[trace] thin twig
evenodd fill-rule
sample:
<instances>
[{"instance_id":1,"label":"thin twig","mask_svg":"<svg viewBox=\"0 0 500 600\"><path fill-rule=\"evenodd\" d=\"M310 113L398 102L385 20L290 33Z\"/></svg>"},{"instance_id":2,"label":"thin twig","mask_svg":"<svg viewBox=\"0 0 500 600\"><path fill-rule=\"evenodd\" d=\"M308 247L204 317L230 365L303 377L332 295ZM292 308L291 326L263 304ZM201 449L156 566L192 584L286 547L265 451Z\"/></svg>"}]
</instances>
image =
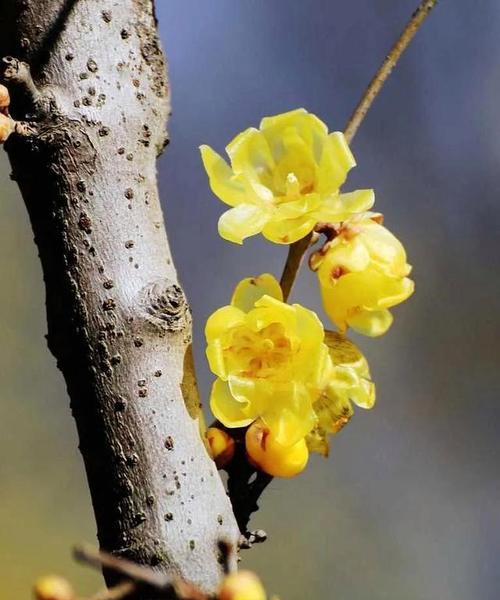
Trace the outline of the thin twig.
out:
<instances>
[{"instance_id":1,"label":"thin twig","mask_svg":"<svg viewBox=\"0 0 500 600\"><path fill-rule=\"evenodd\" d=\"M286 303L290 294L298 272L302 263L305 254L313 241L313 234L311 233L289 246L288 255L281 278L280 283L282 289L284 300Z\"/></svg>"},{"instance_id":2,"label":"thin twig","mask_svg":"<svg viewBox=\"0 0 500 600\"><path fill-rule=\"evenodd\" d=\"M137 590L137 586L135 582L131 581L125 581L120 583L115 586L108 589L105 589L91 596L88 600L121 600L129 596Z\"/></svg>"},{"instance_id":3,"label":"thin twig","mask_svg":"<svg viewBox=\"0 0 500 600\"><path fill-rule=\"evenodd\" d=\"M351 142L364 119L373 102L402 55L431 11L436 5L439 0L422 0L398 39L366 89L360 101L349 119L344 132L344 136L349 144Z\"/></svg>"},{"instance_id":4,"label":"thin twig","mask_svg":"<svg viewBox=\"0 0 500 600\"><path fill-rule=\"evenodd\" d=\"M175 576L156 571L127 560L118 558L108 553L96 550L86 545L75 547L74 552L75 559L94 567L112 571L124 577L138 586L145 586L157 590L159 597L172 598L172 591L179 600L208 600L208 596L191 584Z\"/></svg>"},{"instance_id":5,"label":"thin twig","mask_svg":"<svg viewBox=\"0 0 500 600\"><path fill-rule=\"evenodd\" d=\"M436 5L439 0L423 0L413 14L405 28L366 89L360 101L349 119L345 128L344 135L348 143L351 142L371 106L391 72L430 12ZM302 239L290 245L288 255L281 279L281 284L285 301L287 300L294 283L305 253L311 244L311 234Z\"/></svg>"}]
</instances>

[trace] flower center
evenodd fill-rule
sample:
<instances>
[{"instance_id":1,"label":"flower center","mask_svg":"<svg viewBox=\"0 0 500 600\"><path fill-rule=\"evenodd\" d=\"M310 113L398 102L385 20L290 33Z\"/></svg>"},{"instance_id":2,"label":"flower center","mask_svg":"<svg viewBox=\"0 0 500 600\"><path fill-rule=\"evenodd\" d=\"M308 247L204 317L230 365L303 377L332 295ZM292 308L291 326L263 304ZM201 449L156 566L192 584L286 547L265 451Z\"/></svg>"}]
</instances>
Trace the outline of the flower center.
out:
<instances>
[{"instance_id":1,"label":"flower center","mask_svg":"<svg viewBox=\"0 0 500 600\"><path fill-rule=\"evenodd\" d=\"M279 323L273 323L256 332L248 328L237 329L234 333L231 346L226 351L226 357L233 363L234 369L239 372L242 376L254 378L270 378L278 373L280 378L285 377L291 368L294 351L290 339L286 336L283 325Z\"/></svg>"},{"instance_id":2,"label":"flower center","mask_svg":"<svg viewBox=\"0 0 500 600\"><path fill-rule=\"evenodd\" d=\"M276 201L280 203L296 200L302 196L310 193L314 191L316 187L316 169L315 165L310 163L306 160L293 160L284 158L276 168L272 177L271 188Z\"/></svg>"}]
</instances>

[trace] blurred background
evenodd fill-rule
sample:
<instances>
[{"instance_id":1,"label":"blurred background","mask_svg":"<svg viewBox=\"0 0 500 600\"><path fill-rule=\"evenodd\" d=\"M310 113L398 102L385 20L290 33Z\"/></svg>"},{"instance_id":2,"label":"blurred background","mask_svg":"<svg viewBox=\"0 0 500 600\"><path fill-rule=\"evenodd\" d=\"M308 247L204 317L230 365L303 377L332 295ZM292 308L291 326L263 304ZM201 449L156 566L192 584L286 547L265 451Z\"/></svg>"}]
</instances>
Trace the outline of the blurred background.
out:
<instances>
[{"instance_id":1,"label":"blurred background","mask_svg":"<svg viewBox=\"0 0 500 600\"><path fill-rule=\"evenodd\" d=\"M259 571L269 590L288 600L329 598L339 600L498 600L500 585L500 481L498 468L500 449L500 306L500 126L498 112L500 92L500 4L494 0L443 0L417 37L370 112L352 146L359 165L352 173L345 188L374 187L388 226L405 242L418 288L413 298L395 310L395 323L384 339L359 341L369 359L378 388L378 404L371 413L358 410L350 425L334 440L330 459L315 457L306 473L293 481L274 481L252 523L268 531L269 542L244 555L244 564ZM175 262L194 309L198 369L205 398L211 381L204 359L202 331L206 316L228 301L233 286L240 278L269 271L279 276L286 249L252 238L242 248L223 242L217 235L216 222L224 207L209 191L196 146L206 142L220 151L237 132L260 121L260 117L302 106L319 115L333 129L342 129L362 91L416 5L416 0L256 0L238 1L159 0L158 9L162 39L168 53L173 92L172 143L160 163L161 190ZM34 577L54 570L70 578L83 594L96 590L97 575L71 562L70 548L76 541L95 541L95 530L86 483L63 381L45 344L44 294L40 269L25 210L3 153L0 158L0 280L0 577L2 598L28 598ZM305 269L292 299L320 311L315 278Z\"/></svg>"}]
</instances>

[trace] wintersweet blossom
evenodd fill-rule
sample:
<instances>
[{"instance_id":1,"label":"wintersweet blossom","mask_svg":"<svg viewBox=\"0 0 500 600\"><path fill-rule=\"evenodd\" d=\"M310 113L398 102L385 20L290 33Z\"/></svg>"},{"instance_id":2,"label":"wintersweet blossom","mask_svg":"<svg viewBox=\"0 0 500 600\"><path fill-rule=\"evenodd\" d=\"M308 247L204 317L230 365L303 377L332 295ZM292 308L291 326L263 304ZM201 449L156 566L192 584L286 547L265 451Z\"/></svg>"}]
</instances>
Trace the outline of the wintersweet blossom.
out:
<instances>
[{"instance_id":1,"label":"wintersweet blossom","mask_svg":"<svg viewBox=\"0 0 500 600\"><path fill-rule=\"evenodd\" d=\"M338 433L349 421L353 413L351 402L360 407L366 409L372 408L375 402L375 386L371 379L368 363L359 349L349 340L342 335L336 332L327 331L325 337L335 371L333 381L335 385L329 384L313 405L313 409L317 419L317 423L315 427L306 438L309 450L327 456L329 452L329 436Z\"/></svg>"},{"instance_id":2,"label":"wintersweet blossom","mask_svg":"<svg viewBox=\"0 0 500 600\"><path fill-rule=\"evenodd\" d=\"M386 332L392 323L393 317L388 309L406 300L414 292L414 282L406 276L410 275L411 267L407 262L405 250L399 240L381 224L381 215L373 213L366 213L352 216L337 227L334 239L326 244L324 248L312 255L310 262L311 268L317 271L325 311L342 333L349 327L367 336L379 336Z\"/></svg>"},{"instance_id":3,"label":"wintersweet blossom","mask_svg":"<svg viewBox=\"0 0 500 600\"><path fill-rule=\"evenodd\" d=\"M341 131L329 133L326 125L314 115L303 109L299 109L262 119L259 129L249 128L238 135L225 147L232 166L206 144L200 147L203 162L213 193L231 208L221 216L218 226L220 235L225 239L240 244L245 238L260 233L274 243L290 244L310 233L318 222L341 222L355 213L370 210L374 201L373 190L360 190L348 193L340 193L339 189L346 179L348 171L357 164Z\"/></svg>"},{"instance_id":4,"label":"wintersweet blossom","mask_svg":"<svg viewBox=\"0 0 500 600\"><path fill-rule=\"evenodd\" d=\"M211 315L206 324L207 356L211 370L217 377L212 389L210 402L213 413L226 427L245 427L260 417L279 445L291 446L306 435L317 424L312 405L332 377L332 362L328 348L324 341L324 329L316 314L298 304L289 305L284 303L280 286L272 275L264 274L258 277L242 280L236 288L230 305L220 308Z\"/></svg>"}]
</instances>

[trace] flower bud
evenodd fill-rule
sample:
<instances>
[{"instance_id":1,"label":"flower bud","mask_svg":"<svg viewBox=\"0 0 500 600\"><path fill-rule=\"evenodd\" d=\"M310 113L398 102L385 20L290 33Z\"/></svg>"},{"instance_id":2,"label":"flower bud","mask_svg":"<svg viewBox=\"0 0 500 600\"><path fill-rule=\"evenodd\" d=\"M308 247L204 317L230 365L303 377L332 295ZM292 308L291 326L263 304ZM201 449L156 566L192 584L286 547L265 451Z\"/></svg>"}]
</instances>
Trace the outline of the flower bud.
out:
<instances>
[{"instance_id":1,"label":"flower bud","mask_svg":"<svg viewBox=\"0 0 500 600\"><path fill-rule=\"evenodd\" d=\"M307 464L309 455L308 449L304 437L291 446L284 446L278 443L269 430L262 421L258 420L253 423L248 429L246 433L245 440L247 453L250 460L253 464L263 471L275 477L291 478L297 475L304 470Z\"/></svg>"},{"instance_id":2,"label":"flower bud","mask_svg":"<svg viewBox=\"0 0 500 600\"><path fill-rule=\"evenodd\" d=\"M225 578L219 591L218 600L266 600L266 593L258 577L253 572L243 570L238 572L230 574Z\"/></svg>"},{"instance_id":3,"label":"flower bud","mask_svg":"<svg viewBox=\"0 0 500 600\"><path fill-rule=\"evenodd\" d=\"M211 456L215 463L218 469L224 468L233 458L235 450L235 443L233 438L225 431L216 427L211 427L207 429L206 436Z\"/></svg>"},{"instance_id":4,"label":"flower bud","mask_svg":"<svg viewBox=\"0 0 500 600\"><path fill-rule=\"evenodd\" d=\"M74 600L76 597L74 592L69 582L65 579L59 576L54 575L50 575L39 578L36 582L34 588L34 596L36 600Z\"/></svg>"},{"instance_id":5,"label":"flower bud","mask_svg":"<svg viewBox=\"0 0 500 600\"><path fill-rule=\"evenodd\" d=\"M317 272L325 311L342 334L350 327L361 334L373 337L383 335L391 325L393 318L389 309L407 299L414 292L414 283L408 276L412 268L407 262L405 249L399 240L386 228L380 223L382 215L375 213L361 213L343 222L334 239L327 243L323 249L313 254L310 259L310 267Z\"/></svg>"},{"instance_id":6,"label":"flower bud","mask_svg":"<svg viewBox=\"0 0 500 600\"><path fill-rule=\"evenodd\" d=\"M10 95L8 90L5 86L0 84L0 111L5 113L10 104Z\"/></svg>"},{"instance_id":7,"label":"flower bud","mask_svg":"<svg viewBox=\"0 0 500 600\"><path fill-rule=\"evenodd\" d=\"M0 113L0 144L4 143L8 138L14 129L14 125L12 119L4 114Z\"/></svg>"}]
</instances>

